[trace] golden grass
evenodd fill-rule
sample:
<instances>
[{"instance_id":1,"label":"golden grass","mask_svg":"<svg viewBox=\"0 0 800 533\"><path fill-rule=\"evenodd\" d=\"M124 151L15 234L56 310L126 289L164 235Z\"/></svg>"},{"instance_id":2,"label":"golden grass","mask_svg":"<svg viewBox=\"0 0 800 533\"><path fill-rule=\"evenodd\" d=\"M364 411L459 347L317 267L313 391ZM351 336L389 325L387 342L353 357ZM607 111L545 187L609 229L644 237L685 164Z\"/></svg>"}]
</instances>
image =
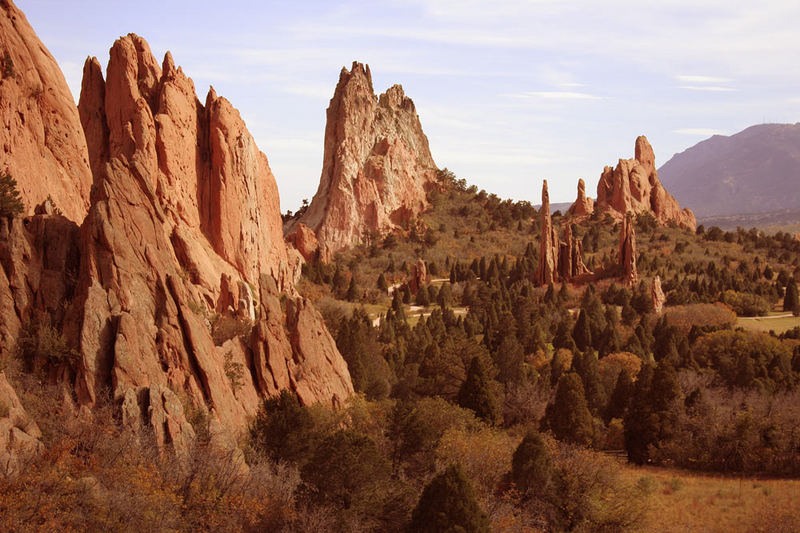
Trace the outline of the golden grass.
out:
<instances>
[{"instance_id":1,"label":"golden grass","mask_svg":"<svg viewBox=\"0 0 800 533\"><path fill-rule=\"evenodd\" d=\"M723 477L660 467L636 467L624 463L622 474L650 491L649 508L641 532L677 533L682 532L781 532L800 531L800 480L743 478Z\"/></svg>"},{"instance_id":2,"label":"golden grass","mask_svg":"<svg viewBox=\"0 0 800 533\"><path fill-rule=\"evenodd\" d=\"M751 318L747 317L739 317L736 324L748 330L767 332L772 330L777 333L781 333L793 328L800 326L800 317L788 316L786 312L774 312L767 316Z\"/></svg>"}]
</instances>

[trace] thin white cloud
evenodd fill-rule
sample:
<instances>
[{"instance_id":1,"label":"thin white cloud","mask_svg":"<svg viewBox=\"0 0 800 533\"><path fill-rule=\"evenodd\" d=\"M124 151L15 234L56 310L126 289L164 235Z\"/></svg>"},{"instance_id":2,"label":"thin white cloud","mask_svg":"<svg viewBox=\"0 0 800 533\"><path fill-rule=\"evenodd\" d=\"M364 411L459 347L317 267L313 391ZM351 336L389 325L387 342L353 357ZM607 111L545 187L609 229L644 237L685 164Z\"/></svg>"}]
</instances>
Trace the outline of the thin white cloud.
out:
<instances>
[{"instance_id":1,"label":"thin white cloud","mask_svg":"<svg viewBox=\"0 0 800 533\"><path fill-rule=\"evenodd\" d=\"M522 99L535 99L558 100L598 100L603 98L589 93L573 91L529 91L527 92L509 94L503 95L508 97Z\"/></svg>"},{"instance_id":2,"label":"thin white cloud","mask_svg":"<svg viewBox=\"0 0 800 533\"><path fill-rule=\"evenodd\" d=\"M710 128L684 128L672 130L672 132L684 135L699 136L725 135L722 131Z\"/></svg>"},{"instance_id":3,"label":"thin white cloud","mask_svg":"<svg viewBox=\"0 0 800 533\"><path fill-rule=\"evenodd\" d=\"M678 75L674 77L679 81L686 83L697 84L723 84L732 81L730 78L716 77L712 76L694 75Z\"/></svg>"},{"instance_id":4,"label":"thin white cloud","mask_svg":"<svg viewBox=\"0 0 800 533\"><path fill-rule=\"evenodd\" d=\"M715 86L693 85L691 86L687 85L677 87L681 89L696 91L713 92L734 92L737 90L735 88L722 86Z\"/></svg>"}]
</instances>

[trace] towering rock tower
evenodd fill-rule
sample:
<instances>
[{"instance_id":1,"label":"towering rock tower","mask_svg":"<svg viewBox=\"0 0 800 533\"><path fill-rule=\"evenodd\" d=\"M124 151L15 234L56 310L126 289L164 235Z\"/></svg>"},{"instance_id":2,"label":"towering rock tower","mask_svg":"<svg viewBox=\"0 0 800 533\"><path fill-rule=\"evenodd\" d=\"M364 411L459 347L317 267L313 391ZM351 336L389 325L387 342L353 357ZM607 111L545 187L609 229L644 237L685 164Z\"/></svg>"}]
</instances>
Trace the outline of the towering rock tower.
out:
<instances>
[{"instance_id":1,"label":"towering rock tower","mask_svg":"<svg viewBox=\"0 0 800 533\"><path fill-rule=\"evenodd\" d=\"M401 85L395 85L376 98L369 68L355 61L350 70L342 69L336 89L327 111L323 165L319 187L309 207L300 219L288 223L285 229L287 235L293 234L300 222L312 229L321 244L334 252L344 247L361 242L363 238L373 233L382 234L399 227L405 227L428 206L426 192L435 185L437 171L412 100L404 95Z\"/></svg>"}]
</instances>

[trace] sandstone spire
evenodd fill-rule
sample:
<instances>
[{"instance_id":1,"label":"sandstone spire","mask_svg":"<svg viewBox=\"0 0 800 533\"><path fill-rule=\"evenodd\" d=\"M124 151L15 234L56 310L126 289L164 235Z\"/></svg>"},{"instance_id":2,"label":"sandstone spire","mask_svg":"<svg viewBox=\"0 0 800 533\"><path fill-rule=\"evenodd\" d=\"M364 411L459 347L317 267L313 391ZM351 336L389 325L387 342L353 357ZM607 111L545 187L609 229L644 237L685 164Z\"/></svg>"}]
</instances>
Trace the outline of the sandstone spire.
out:
<instances>
[{"instance_id":1,"label":"sandstone spire","mask_svg":"<svg viewBox=\"0 0 800 533\"><path fill-rule=\"evenodd\" d=\"M632 217L630 213L623 218L620 231L619 258L623 282L630 287L638 281L638 275L636 265L636 251L635 232L633 226Z\"/></svg>"},{"instance_id":2,"label":"sandstone spire","mask_svg":"<svg viewBox=\"0 0 800 533\"><path fill-rule=\"evenodd\" d=\"M583 216L592 214L594 210L594 201L586 196L584 180L582 178L578 180L577 199L568 210L567 213L570 216Z\"/></svg>"},{"instance_id":3,"label":"sandstone spire","mask_svg":"<svg viewBox=\"0 0 800 533\"><path fill-rule=\"evenodd\" d=\"M0 1L0 112L0 145L3 155L0 159L0 173L9 173L15 178L28 214L32 214L35 206L42 203L49 195L67 218L77 222L82 221L88 209L92 178L86 144L75 104L64 77L55 60L38 38L23 14L11 0Z\"/></svg>"},{"instance_id":4,"label":"sandstone spire","mask_svg":"<svg viewBox=\"0 0 800 533\"><path fill-rule=\"evenodd\" d=\"M79 402L92 405L101 389L110 387L113 397L122 403L123 420L143 420L153 427L158 440L184 442L189 428L174 391L179 391L189 403L209 410L214 423L234 433L242 430L263 399L283 388L293 389L304 403L341 401L353 391L348 370L318 312L295 292L294 282L299 271L300 255L287 249L283 240L276 183L264 154L260 152L236 109L211 89L203 105L195 94L193 84L168 54L159 66L143 38L130 34L114 42L104 81L96 59L87 60L80 109L95 175L91 208L80 230L80 268L64 329L81 351L75 381ZM251 334L229 338L213 335L207 317L217 311L241 319L255 319ZM245 370L236 386L224 371L232 363ZM150 398L149 412L139 411L142 394Z\"/></svg>"},{"instance_id":5,"label":"sandstone spire","mask_svg":"<svg viewBox=\"0 0 800 533\"><path fill-rule=\"evenodd\" d=\"M651 293L651 297L652 305L653 309L656 314L660 314L662 312L666 299L661 286L661 282L660 278L657 274L652 280Z\"/></svg>"},{"instance_id":6,"label":"sandstone spire","mask_svg":"<svg viewBox=\"0 0 800 533\"><path fill-rule=\"evenodd\" d=\"M540 212L540 216L542 229L542 236L540 244L539 264L537 274L537 281L539 285L547 285L556 281L557 271L557 263L559 252L559 243L555 229L553 228L551 215L547 180L544 180L542 190L542 203Z\"/></svg>"},{"instance_id":7,"label":"sandstone spire","mask_svg":"<svg viewBox=\"0 0 800 533\"><path fill-rule=\"evenodd\" d=\"M607 212L618 218L623 218L628 211L636 214L649 211L661 225L673 222L681 226L692 230L696 230L696 221L693 213L688 209L681 210L676 200L664 188L658 178L658 173L655 166L655 156L652 148L644 135L636 139L634 159L620 159L615 168L606 166L598 183L596 209L603 212Z\"/></svg>"},{"instance_id":8,"label":"sandstone spire","mask_svg":"<svg viewBox=\"0 0 800 533\"><path fill-rule=\"evenodd\" d=\"M285 229L287 236L295 231L299 221L315 231L317 239L333 252L359 242L372 233L383 234L399 227L407 227L414 217L427 207L426 192L435 184L437 171L412 100L404 95L401 85L394 85L378 98L374 93L369 68L355 61L350 70L342 69L337 87L327 111L323 165L319 187L308 209L298 221L289 222Z\"/></svg>"}]
</instances>

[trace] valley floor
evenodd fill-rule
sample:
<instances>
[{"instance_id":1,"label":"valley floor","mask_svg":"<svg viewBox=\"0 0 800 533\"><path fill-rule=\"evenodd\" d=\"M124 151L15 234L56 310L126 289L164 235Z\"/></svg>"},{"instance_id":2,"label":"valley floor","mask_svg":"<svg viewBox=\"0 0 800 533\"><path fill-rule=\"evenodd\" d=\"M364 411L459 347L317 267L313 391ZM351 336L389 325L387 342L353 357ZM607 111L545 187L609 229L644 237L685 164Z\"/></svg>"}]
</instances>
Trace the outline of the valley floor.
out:
<instances>
[{"instance_id":1,"label":"valley floor","mask_svg":"<svg viewBox=\"0 0 800 533\"><path fill-rule=\"evenodd\" d=\"M685 470L659 467L638 467L629 465L620 458L624 474L650 493L649 506L641 532L646 533L713 532L779 532L784 533L800 531L800 480L726 477L689 472Z\"/></svg>"}]
</instances>

